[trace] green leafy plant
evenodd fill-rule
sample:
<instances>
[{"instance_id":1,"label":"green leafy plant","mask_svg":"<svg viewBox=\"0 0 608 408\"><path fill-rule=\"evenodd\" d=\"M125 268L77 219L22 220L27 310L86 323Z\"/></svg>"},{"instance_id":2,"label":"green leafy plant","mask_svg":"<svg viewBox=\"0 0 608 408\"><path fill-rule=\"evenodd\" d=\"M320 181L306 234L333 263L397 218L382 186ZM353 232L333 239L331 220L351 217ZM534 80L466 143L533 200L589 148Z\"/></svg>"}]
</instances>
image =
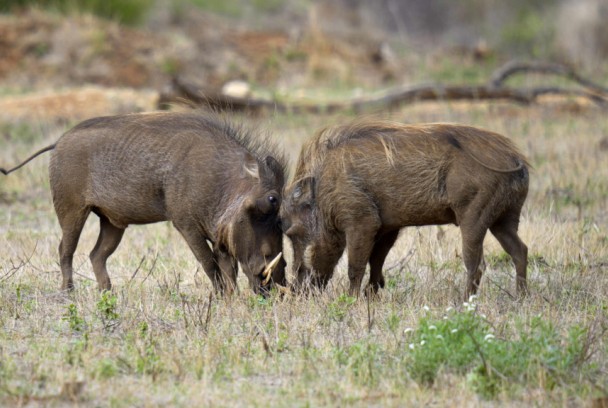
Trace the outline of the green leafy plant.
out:
<instances>
[{"instance_id":1,"label":"green leafy plant","mask_svg":"<svg viewBox=\"0 0 608 408\"><path fill-rule=\"evenodd\" d=\"M100 298L96 304L96 308L99 316L103 324L105 329L109 329L116 326L118 322L117 321L120 317L116 310L117 306L117 299L116 295L109 291L103 291Z\"/></svg>"},{"instance_id":2,"label":"green leafy plant","mask_svg":"<svg viewBox=\"0 0 608 408\"><path fill-rule=\"evenodd\" d=\"M463 312L455 312L449 309L447 318L438 320L425 317L420 320L417 330L406 329L406 346L409 350L409 357L407 361L407 366L410 376L418 382L425 384L432 384L441 368L448 369L458 373L465 373L472 361L476 361L478 357L477 345L483 342L490 333L490 326L483 318L474 312L474 305L466 303L467 310Z\"/></svg>"},{"instance_id":3,"label":"green leafy plant","mask_svg":"<svg viewBox=\"0 0 608 408\"><path fill-rule=\"evenodd\" d=\"M97 302L96 307L98 311L104 319L112 320L113 319L118 319L119 315L116 311L117 302L117 298L114 294L109 291L103 291L100 300Z\"/></svg>"},{"instance_id":4,"label":"green leafy plant","mask_svg":"<svg viewBox=\"0 0 608 408\"><path fill-rule=\"evenodd\" d=\"M72 303L72 304L68 305L67 309L65 313L62 318L62 320L68 322L70 329L76 332L83 332L86 327L86 323L84 319L79 314L76 305Z\"/></svg>"},{"instance_id":5,"label":"green leafy plant","mask_svg":"<svg viewBox=\"0 0 608 408\"><path fill-rule=\"evenodd\" d=\"M484 316L478 314L473 303L467 302L463 311L458 312L451 310L441 319L421 318L418 328L406 330L408 354L407 361L407 369L410 376L419 383L429 385L435 381L440 370L457 374L466 375L467 382L474 391L485 397L492 398L500 392L531 386L550 390L559 384L581 383L576 378L584 373L594 372L595 366L587 361L591 347L587 340L587 330L576 326L572 327L565 336L561 335L551 323L545 321L540 317L535 317L527 324L518 324L516 328L517 335L512 339L496 337L491 325Z\"/></svg>"}]
</instances>

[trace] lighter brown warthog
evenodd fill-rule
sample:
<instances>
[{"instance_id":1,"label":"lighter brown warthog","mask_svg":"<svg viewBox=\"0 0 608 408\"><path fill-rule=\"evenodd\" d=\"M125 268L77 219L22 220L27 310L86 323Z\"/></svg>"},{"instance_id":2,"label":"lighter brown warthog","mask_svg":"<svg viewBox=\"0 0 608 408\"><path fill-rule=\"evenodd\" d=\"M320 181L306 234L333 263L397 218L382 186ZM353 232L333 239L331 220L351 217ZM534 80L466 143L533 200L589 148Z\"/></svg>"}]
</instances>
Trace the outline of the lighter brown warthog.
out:
<instances>
[{"instance_id":1,"label":"lighter brown warthog","mask_svg":"<svg viewBox=\"0 0 608 408\"><path fill-rule=\"evenodd\" d=\"M476 293L480 282L483 241L488 228L515 262L517 289L522 295L526 290L527 248L517 234L521 210L527 194L529 181L528 163L510 140L498 134L468 126L441 124L407 125L389 122L367 121L323 130L305 144L300 154L293 183L286 189L280 215L283 230L291 240L294 252L294 268L299 286L309 283L320 288L325 287L344 249L348 249L348 273L351 295L358 295L367 263L370 267L369 292L374 293L384 286L382 266L402 227L454 223L461 228L463 258L468 274L465 297Z\"/></svg>"},{"instance_id":2,"label":"lighter brown warthog","mask_svg":"<svg viewBox=\"0 0 608 408\"><path fill-rule=\"evenodd\" d=\"M100 235L90 257L100 290L110 289L111 285L105 261L116 250L128 225L152 223L169 219L182 235L218 291L231 291L235 288L239 262L255 292L264 291L273 281L285 285L285 263L280 255L282 251L282 237L278 217L286 165L284 160L271 143L257 138L250 132L233 126L219 118L198 113L153 113L94 118L82 122L66 133L53 145L41 150L11 171L0 169L5 175L17 169L41 153L53 149L49 170L53 202L62 232L62 238L59 248L63 290L73 288L73 256L84 224L91 211L100 218ZM275 267L271 279L264 279L270 271L266 267L270 262Z\"/></svg>"}]
</instances>

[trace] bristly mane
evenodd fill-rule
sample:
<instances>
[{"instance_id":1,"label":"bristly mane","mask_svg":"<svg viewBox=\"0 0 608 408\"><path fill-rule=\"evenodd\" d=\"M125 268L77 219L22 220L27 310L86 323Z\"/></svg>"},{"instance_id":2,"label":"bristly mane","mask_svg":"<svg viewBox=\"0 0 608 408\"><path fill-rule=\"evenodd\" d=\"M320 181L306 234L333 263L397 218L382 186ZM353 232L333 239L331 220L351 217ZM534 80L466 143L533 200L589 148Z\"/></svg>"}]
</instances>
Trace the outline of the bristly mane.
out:
<instances>
[{"instance_id":1,"label":"bristly mane","mask_svg":"<svg viewBox=\"0 0 608 408\"><path fill-rule=\"evenodd\" d=\"M272 138L267 133L263 133L258 129L247 127L240 123L236 124L229 121L225 118L216 114L207 114L203 115L196 113L192 113L193 119L199 122L203 126L217 130L219 134L224 135L235 141L260 161L263 161L267 156L271 156L277 160L286 178L289 170L288 162L284 152Z\"/></svg>"},{"instance_id":2,"label":"bristly mane","mask_svg":"<svg viewBox=\"0 0 608 408\"><path fill-rule=\"evenodd\" d=\"M328 151L332 150L350 141L372 137L376 137L385 147L387 153L390 157L390 152L385 144L382 135L395 132L403 131L404 125L398 122L394 122L375 120L358 120L349 124L337 126L326 127L317 132L303 147L297 163L294 179L296 180L304 178L315 173L319 166L323 161Z\"/></svg>"},{"instance_id":3,"label":"bristly mane","mask_svg":"<svg viewBox=\"0 0 608 408\"><path fill-rule=\"evenodd\" d=\"M216 137L225 137L228 142L235 142L254 156L257 160L262 161L268 156L272 156L280 165L286 179L289 165L285 153L268 134L263 134L259 129L252 129L241 124L232 123L226 118L216 113L194 111L181 113L155 112L143 114L137 114L137 120L133 120L134 115L130 114L89 119L75 126L72 131L91 128L114 127L122 124L127 127L131 124L137 126L146 125L155 127L159 129L174 131L176 129L196 130L207 131L211 130Z\"/></svg>"},{"instance_id":4,"label":"bristly mane","mask_svg":"<svg viewBox=\"0 0 608 408\"><path fill-rule=\"evenodd\" d=\"M406 124L389 121L364 119L355 121L349 124L324 128L317 132L303 147L296 168L294 179L298 180L315 174L328 152L351 142L374 139L383 146L388 162L391 163L394 158L395 151L389 136L398 133L404 136L403 140L407 142L407 134L414 130L418 133L424 133L437 136L443 135L445 141L456 148L463 150L468 150L475 145L482 147L481 151L491 151L509 154L516 158L520 166L530 167L529 163L513 142L502 135L469 126L443 123L419 124ZM480 163L492 170L502 172L502 170L493 168ZM469 148L463 147L461 143L465 143ZM475 156L471 151L466 151L470 155ZM472 158L479 162L476 156ZM494 137L487 137L490 133ZM507 168L506 172L512 171Z\"/></svg>"}]
</instances>

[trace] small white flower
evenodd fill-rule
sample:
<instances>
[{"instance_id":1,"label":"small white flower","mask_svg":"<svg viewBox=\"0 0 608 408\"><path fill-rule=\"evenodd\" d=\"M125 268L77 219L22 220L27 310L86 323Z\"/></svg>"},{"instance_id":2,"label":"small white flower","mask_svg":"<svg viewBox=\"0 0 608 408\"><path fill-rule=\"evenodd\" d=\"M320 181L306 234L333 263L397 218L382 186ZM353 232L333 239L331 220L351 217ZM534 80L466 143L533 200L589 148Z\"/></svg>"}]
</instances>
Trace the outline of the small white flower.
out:
<instances>
[{"instance_id":1,"label":"small white flower","mask_svg":"<svg viewBox=\"0 0 608 408\"><path fill-rule=\"evenodd\" d=\"M468 300L471 304L477 297L477 295L471 295Z\"/></svg>"},{"instance_id":2,"label":"small white flower","mask_svg":"<svg viewBox=\"0 0 608 408\"><path fill-rule=\"evenodd\" d=\"M484 314L479 315L484 319L487 319L487 316Z\"/></svg>"},{"instance_id":3,"label":"small white flower","mask_svg":"<svg viewBox=\"0 0 608 408\"><path fill-rule=\"evenodd\" d=\"M451 306L447 307L445 311L449 313L450 312L454 309L452 308L454 307Z\"/></svg>"},{"instance_id":4,"label":"small white flower","mask_svg":"<svg viewBox=\"0 0 608 408\"><path fill-rule=\"evenodd\" d=\"M444 339L442 335L438 334L437 336L436 334L436 338L442 340Z\"/></svg>"},{"instance_id":5,"label":"small white flower","mask_svg":"<svg viewBox=\"0 0 608 408\"><path fill-rule=\"evenodd\" d=\"M444 320L448 320L448 316L445 316L444 314L443 319Z\"/></svg>"},{"instance_id":6,"label":"small white flower","mask_svg":"<svg viewBox=\"0 0 608 408\"><path fill-rule=\"evenodd\" d=\"M420 343L420 344L422 347L425 343L426 345L426 341L424 340L423 339Z\"/></svg>"},{"instance_id":7,"label":"small white flower","mask_svg":"<svg viewBox=\"0 0 608 408\"><path fill-rule=\"evenodd\" d=\"M429 328L429 330L437 330L437 327L435 325L431 325L427 328Z\"/></svg>"},{"instance_id":8,"label":"small white flower","mask_svg":"<svg viewBox=\"0 0 608 408\"><path fill-rule=\"evenodd\" d=\"M496 337L492 334L491 333L487 334L484 338L484 341L490 342L491 340L495 338Z\"/></svg>"},{"instance_id":9,"label":"small white flower","mask_svg":"<svg viewBox=\"0 0 608 408\"><path fill-rule=\"evenodd\" d=\"M425 305L424 307L423 305L423 310L427 312L431 310L430 309L429 307Z\"/></svg>"},{"instance_id":10,"label":"small white flower","mask_svg":"<svg viewBox=\"0 0 608 408\"><path fill-rule=\"evenodd\" d=\"M409 348L410 350L414 350L415 346L412 342L410 345L409 343Z\"/></svg>"},{"instance_id":11,"label":"small white flower","mask_svg":"<svg viewBox=\"0 0 608 408\"><path fill-rule=\"evenodd\" d=\"M467 308L470 306L469 302L464 302L463 305L466 309Z\"/></svg>"},{"instance_id":12,"label":"small white flower","mask_svg":"<svg viewBox=\"0 0 608 408\"><path fill-rule=\"evenodd\" d=\"M406 334L414 331L414 329L409 327L403 330L405 331L402 333Z\"/></svg>"},{"instance_id":13,"label":"small white flower","mask_svg":"<svg viewBox=\"0 0 608 408\"><path fill-rule=\"evenodd\" d=\"M452 329L451 331L452 335L453 333L457 333L458 331L458 329L454 328L456 329Z\"/></svg>"}]
</instances>

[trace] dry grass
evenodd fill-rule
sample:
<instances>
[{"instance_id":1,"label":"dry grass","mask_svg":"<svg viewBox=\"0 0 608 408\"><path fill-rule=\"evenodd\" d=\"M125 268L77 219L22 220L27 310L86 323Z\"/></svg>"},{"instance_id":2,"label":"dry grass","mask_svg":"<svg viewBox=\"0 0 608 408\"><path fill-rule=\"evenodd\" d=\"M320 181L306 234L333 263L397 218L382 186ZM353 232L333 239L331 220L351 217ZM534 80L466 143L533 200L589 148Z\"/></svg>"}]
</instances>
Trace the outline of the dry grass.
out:
<instances>
[{"instance_id":1,"label":"dry grass","mask_svg":"<svg viewBox=\"0 0 608 408\"><path fill-rule=\"evenodd\" d=\"M583 373L572 383L549 386L541 381L498 393L492 400L485 399L469 388L466 376L443 370L432 385L417 384L408 369L407 327L416 328L422 316L441 317L448 306L461 310L465 276L460 256L459 231L454 227L406 229L385 264L388 286L377 300L368 302L364 297L352 304L343 295L347 281L343 259L328 291L318 296L260 299L244 290L232 300L210 297L211 285L178 233L168 223L129 228L119 249L110 260L109 269L115 287L117 320L98 310L100 298L87 255L97 239L97 221L93 215L86 226L75 258L77 290L69 296L59 293L60 277L57 251L60 235L48 191L47 157L0 181L0 364L0 405L64 405L70 401L97 406L358 406L448 405L453 406L510 405L591 405L608 396L608 342L603 334L608 327L608 176L608 151L600 149L600 140L608 135L608 118L598 111L568 112L554 107L522 108L498 105L424 104L392 114L391 118L410 122L453 121L481 126L509 136L527 153L535 167L521 225L521 236L530 248L529 280L532 294L523 301L514 301L514 269L492 236L485 239L486 268L477 304L498 335L508 339L518 337L517 324L528 324L536 315L551 323L564 335L574 326L589 328L587 365L595 364L592 377ZM61 130L53 126L13 124L3 129L2 136L21 128L22 140L0 139L0 163L9 165L59 136ZM346 120L342 117L291 117L264 119L262 125L283 141L287 151L294 158L304 139L320 126ZM241 275L240 287L247 287Z\"/></svg>"}]
</instances>

